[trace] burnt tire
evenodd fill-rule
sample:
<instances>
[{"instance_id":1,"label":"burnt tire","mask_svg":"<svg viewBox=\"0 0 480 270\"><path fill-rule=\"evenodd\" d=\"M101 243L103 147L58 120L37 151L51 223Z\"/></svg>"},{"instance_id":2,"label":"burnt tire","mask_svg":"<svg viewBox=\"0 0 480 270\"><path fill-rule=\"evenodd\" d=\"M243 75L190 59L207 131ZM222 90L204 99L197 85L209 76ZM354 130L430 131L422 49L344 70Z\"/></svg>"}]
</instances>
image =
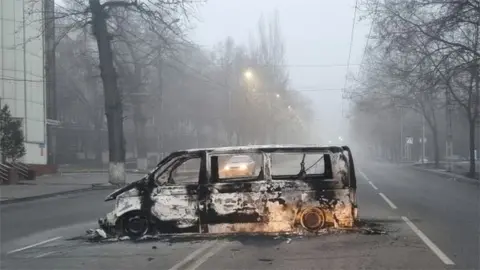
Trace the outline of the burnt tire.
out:
<instances>
[{"instance_id":1,"label":"burnt tire","mask_svg":"<svg viewBox=\"0 0 480 270\"><path fill-rule=\"evenodd\" d=\"M120 222L122 234L128 236L132 239L137 239L142 237L149 233L151 229L151 223L149 218L144 212L140 211L130 212L125 214L121 217Z\"/></svg>"}]
</instances>

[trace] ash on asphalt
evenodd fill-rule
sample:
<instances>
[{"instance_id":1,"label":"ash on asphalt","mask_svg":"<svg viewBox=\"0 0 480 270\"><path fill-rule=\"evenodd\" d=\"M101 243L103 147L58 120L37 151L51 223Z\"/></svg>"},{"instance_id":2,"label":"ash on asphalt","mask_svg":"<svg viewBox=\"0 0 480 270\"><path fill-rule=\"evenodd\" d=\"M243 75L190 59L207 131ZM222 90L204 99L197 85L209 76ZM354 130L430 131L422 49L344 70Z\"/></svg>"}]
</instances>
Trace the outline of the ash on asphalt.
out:
<instances>
[{"instance_id":1,"label":"ash on asphalt","mask_svg":"<svg viewBox=\"0 0 480 270\"><path fill-rule=\"evenodd\" d=\"M169 244L182 243L199 243L207 240L215 240L234 241L249 245L276 245L280 242L289 241L293 239L304 238L321 237L326 235L345 234L384 235L394 231L392 228L387 228L386 224L402 222L399 220L362 219L357 221L355 227L346 229L342 229L330 228L321 230L317 232L285 233L234 233L212 234L191 233L179 234L166 234L148 235L138 239L131 239L127 236L119 237L109 237L105 238L92 234L93 230L87 231L86 235L70 238L66 240L82 240L87 242L103 244L114 242L129 241L137 243L160 242L164 242Z\"/></svg>"}]
</instances>

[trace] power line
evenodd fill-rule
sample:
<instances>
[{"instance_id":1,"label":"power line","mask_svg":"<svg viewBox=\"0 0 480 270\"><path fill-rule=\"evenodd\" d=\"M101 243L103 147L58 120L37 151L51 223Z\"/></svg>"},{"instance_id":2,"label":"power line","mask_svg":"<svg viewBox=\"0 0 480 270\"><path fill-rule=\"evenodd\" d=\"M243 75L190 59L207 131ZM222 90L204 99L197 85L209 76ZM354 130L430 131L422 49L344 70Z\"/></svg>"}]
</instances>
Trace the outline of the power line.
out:
<instances>
[{"instance_id":1,"label":"power line","mask_svg":"<svg viewBox=\"0 0 480 270\"><path fill-rule=\"evenodd\" d=\"M374 11L373 16L372 22L370 26L369 32L367 38L364 50L360 63L360 66L363 65L364 58L366 54L368 47L369 42L373 28L373 26L375 22L376 15L379 4L379 0L376 1L376 2Z\"/></svg>"},{"instance_id":2,"label":"power line","mask_svg":"<svg viewBox=\"0 0 480 270\"><path fill-rule=\"evenodd\" d=\"M358 0L356 0L355 3L354 12L353 16L351 32L350 39L349 50L346 67L347 67L347 73L345 77L344 89L346 88L348 72L349 70L351 58L351 54L352 52L354 35L356 22L356 17L358 5Z\"/></svg>"},{"instance_id":3,"label":"power line","mask_svg":"<svg viewBox=\"0 0 480 270\"><path fill-rule=\"evenodd\" d=\"M211 78L195 68L180 60L174 57L175 58L168 58L179 64L192 71L188 73L193 75L200 79L202 79L206 82L218 87L225 88L230 88L230 86ZM277 66L288 67L292 68L293 67L320 68L354 66L360 66L360 64L351 64L349 59L347 65L343 64L291 64L275 65ZM339 91L343 90L338 88L326 89L320 89L310 88L308 89L294 89L294 91L299 92L316 92L335 91ZM146 40L134 33L128 30L124 29L124 31L145 43L149 43ZM211 62L207 65L212 66L221 66L218 64ZM167 65L173 68L176 66L166 62ZM268 64L259 64L259 66L271 66ZM356 8L355 13L356 15ZM353 34L352 39L353 41Z\"/></svg>"},{"instance_id":4,"label":"power line","mask_svg":"<svg viewBox=\"0 0 480 270\"><path fill-rule=\"evenodd\" d=\"M361 66L363 65L364 59L367 53L369 42L373 30L373 26L375 22L376 15L380 0L377 0L375 4L375 10L374 8L373 18L370 27L366 42L362 56L360 63L360 67L358 70L357 77L361 70ZM352 97L353 96L351 92L350 97ZM358 97L358 92L357 95Z\"/></svg>"},{"instance_id":5,"label":"power line","mask_svg":"<svg viewBox=\"0 0 480 270\"><path fill-rule=\"evenodd\" d=\"M297 68L324 68L341 67L345 67L348 65L346 64L285 64L281 65L265 64L256 64L257 66L264 67L273 66L278 67ZM362 64L349 64L349 66L359 66ZM220 64L212 64L212 66L220 66Z\"/></svg>"},{"instance_id":6,"label":"power line","mask_svg":"<svg viewBox=\"0 0 480 270\"><path fill-rule=\"evenodd\" d=\"M287 64L283 65L277 65L275 66L294 68L310 68L308 67L317 68L321 68L340 67L344 67L348 65L345 64ZM360 64L349 64L348 66L360 66ZM264 66L268 66L270 65L266 65ZM262 66L261 64L260 66Z\"/></svg>"},{"instance_id":7,"label":"power line","mask_svg":"<svg viewBox=\"0 0 480 270\"><path fill-rule=\"evenodd\" d=\"M341 91L344 89L342 88L326 88L322 89L322 88L317 89L309 88L304 89L300 88L296 88L291 92L295 91L300 92L318 92L335 91Z\"/></svg>"},{"instance_id":8,"label":"power line","mask_svg":"<svg viewBox=\"0 0 480 270\"><path fill-rule=\"evenodd\" d=\"M347 60L347 65L344 84L343 91L345 91L347 84L348 73L350 65L351 55L353 44L354 34L356 22L356 18L358 5L358 0L355 0L355 4L353 17L352 24L350 40L348 57ZM341 106L342 116L344 115L344 103L342 98Z\"/></svg>"}]
</instances>

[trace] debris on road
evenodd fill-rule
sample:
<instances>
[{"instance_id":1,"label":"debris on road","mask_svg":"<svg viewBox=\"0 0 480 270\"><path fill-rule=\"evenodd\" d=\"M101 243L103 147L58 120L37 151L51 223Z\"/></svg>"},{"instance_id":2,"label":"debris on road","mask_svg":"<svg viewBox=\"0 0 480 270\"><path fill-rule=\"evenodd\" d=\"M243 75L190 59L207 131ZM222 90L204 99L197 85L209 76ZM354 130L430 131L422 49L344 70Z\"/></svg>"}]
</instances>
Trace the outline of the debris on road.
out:
<instances>
[{"instance_id":1,"label":"debris on road","mask_svg":"<svg viewBox=\"0 0 480 270\"><path fill-rule=\"evenodd\" d=\"M86 238L91 241L99 241L103 239L107 239L108 237L104 230L100 229L90 229L86 231Z\"/></svg>"},{"instance_id":2,"label":"debris on road","mask_svg":"<svg viewBox=\"0 0 480 270\"><path fill-rule=\"evenodd\" d=\"M95 231L98 235L104 239L108 238L107 237L106 232L101 229L96 229Z\"/></svg>"}]
</instances>

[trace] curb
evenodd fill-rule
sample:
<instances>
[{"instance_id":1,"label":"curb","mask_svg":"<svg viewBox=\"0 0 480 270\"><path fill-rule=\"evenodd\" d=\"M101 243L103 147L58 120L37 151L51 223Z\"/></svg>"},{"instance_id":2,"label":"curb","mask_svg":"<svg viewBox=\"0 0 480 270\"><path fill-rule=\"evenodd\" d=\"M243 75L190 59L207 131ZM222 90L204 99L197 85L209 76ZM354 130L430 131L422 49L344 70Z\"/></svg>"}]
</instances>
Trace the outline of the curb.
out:
<instances>
[{"instance_id":1,"label":"curb","mask_svg":"<svg viewBox=\"0 0 480 270\"><path fill-rule=\"evenodd\" d=\"M0 205L5 205L17 203L37 200L47 198L64 195L72 194L90 191L97 190L117 189L116 188L115 186L99 185L94 184L90 187L64 191L39 195L20 198L9 199L0 201Z\"/></svg>"},{"instance_id":2,"label":"curb","mask_svg":"<svg viewBox=\"0 0 480 270\"><path fill-rule=\"evenodd\" d=\"M415 170L421 171L425 172L432 173L446 177L455 179L454 181L466 183L476 185L480 185L480 181L475 179L470 178L460 175L447 172L440 171L429 169L421 168L417 166L410 166Z\"/></svg>"}]
</instances>

